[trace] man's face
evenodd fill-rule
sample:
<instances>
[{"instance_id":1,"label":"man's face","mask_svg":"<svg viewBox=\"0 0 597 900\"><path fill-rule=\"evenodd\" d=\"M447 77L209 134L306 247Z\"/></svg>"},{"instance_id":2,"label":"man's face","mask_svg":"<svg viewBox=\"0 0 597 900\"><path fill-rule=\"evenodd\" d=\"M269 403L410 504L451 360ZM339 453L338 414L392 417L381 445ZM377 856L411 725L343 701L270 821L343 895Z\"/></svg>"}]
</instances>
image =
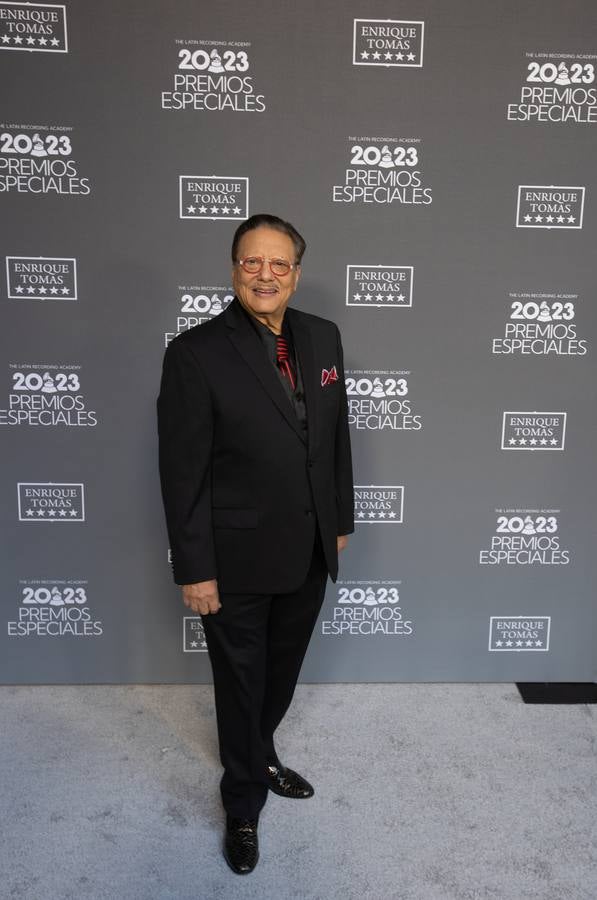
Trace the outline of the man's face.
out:
<instances>
[{"instance_id":1,"label":"man's face","mask_svg":"<svg viewBox=\"0 0 597 900\"><path fill-rule=\"evenodd\" d=\"M238 264L233 265L232 278L234 290L242 305L251 313L257 317L263 316L277 318L282 316L297 285L300 273L300 268L290 270L286 276L276 276L271 271L269 262L264 262L262 269L255 274L249 274ZM255 256L269 259L282 259L292 263L296 262L294 245L290 237L284 233L267 227L259 227L244 234L240 241L237 253L237 259Z\"/></svg>"}]
</instances>

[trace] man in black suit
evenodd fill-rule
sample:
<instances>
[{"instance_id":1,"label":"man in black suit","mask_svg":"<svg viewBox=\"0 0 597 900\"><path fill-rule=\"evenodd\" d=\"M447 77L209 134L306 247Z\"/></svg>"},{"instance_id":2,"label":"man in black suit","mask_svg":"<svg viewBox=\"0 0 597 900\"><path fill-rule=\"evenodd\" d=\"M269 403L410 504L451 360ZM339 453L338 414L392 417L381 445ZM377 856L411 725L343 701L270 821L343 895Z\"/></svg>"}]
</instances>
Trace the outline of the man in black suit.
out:
<instances>
[{"instance_id":1,"label":"man in black suit","mask_svg":"<svg viewBox=\"0 0 597 900\"><path fill-rule=\"evenodd\" d=\"M322 604L328 575L337 579L338 555L354 528L352 468L341 340L337 327L331 321L287 307L299 280L305 241L291 224L266 214L253 216L238 227L232 245L234 300L218 318L184 332L171 342L165 355L158 407L160 472L175 582L183 586L183 602L202 618L213 674L220 754L224 770L220 789L226 814L225 859L236 873L252 872L258 858L257 823L269 790L289 798L312 797L313 787L278 759L273 735L290 705L303 659Z\"/></svg>"}]
</instances>

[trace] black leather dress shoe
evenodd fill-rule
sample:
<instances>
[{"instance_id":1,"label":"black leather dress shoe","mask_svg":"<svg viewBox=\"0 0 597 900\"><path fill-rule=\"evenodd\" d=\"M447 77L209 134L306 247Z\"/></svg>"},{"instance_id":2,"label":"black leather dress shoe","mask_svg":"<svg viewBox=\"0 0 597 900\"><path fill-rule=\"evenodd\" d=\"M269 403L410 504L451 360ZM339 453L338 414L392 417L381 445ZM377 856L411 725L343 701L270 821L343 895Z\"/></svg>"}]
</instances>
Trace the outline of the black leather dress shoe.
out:
<instances>
[{"instance_id":1,"label":"black leather dress shoe","mask_svg":"<svg viewBox=\"0 0 597 900\"><path fill-rule=\"evenodd\" d=\"M236 874L247 874L254 870L259 858L257 825L258 827L258 819L246 819L227 816L223 855L230 867Z\"/></svg>"},{"instance_id":2,"label":"black leather dress shoe","mask_svg":"<svg viewBox=\"0 0 597 900\"><path fill-rule=\"evenodd\" d=\"M314 795L314 789L304 778L291 769L283 766L268 765L267 770L269 789L281 796L296 799L305 799Z\"/></svg>"}]
</instances>

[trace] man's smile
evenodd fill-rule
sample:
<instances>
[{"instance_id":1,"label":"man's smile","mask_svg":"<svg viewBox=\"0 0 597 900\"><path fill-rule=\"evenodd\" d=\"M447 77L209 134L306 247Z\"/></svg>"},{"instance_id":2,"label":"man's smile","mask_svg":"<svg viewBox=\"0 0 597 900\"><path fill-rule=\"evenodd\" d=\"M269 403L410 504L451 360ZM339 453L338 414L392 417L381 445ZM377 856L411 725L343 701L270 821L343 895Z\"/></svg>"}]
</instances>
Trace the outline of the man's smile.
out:
<instances>
[{"instance_id":1,"label":"man's smile","mask_svg":"<svg viewBox=\"0 0 597 900\"><path fill-rule=\"evenodd\" d=\"M260 296L270 296L277 293L279 290L275 287L254 287L253 292Z\"/></svg>"}]
</instances>

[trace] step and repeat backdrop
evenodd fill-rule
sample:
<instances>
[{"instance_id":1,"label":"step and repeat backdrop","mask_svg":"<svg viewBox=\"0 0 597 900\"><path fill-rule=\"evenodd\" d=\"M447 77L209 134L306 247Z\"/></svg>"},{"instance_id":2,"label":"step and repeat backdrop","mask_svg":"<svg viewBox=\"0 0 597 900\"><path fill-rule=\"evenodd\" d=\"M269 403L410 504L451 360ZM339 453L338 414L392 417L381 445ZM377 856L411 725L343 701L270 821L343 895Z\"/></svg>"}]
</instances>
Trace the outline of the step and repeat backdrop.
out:
<instances>
[{"instance_id":1,"label":"step and repeat backdrop","mask_svg":"<svg viewBox=\"0 0 597 900\"><path fill-rule=\"evenodd\" d=\"M171 576L158 480L155 406L164 350L176 334L218 316L232 300L229 248L236 225L253 212L270 212L291 220L308 240L295 306L338 322L343 338L355 474L355 525L336 585L331 583L303 670L304 681L592 681L597 674L596 623L596 260L597 8L593 2L467 0L219 3L153 0L58 3L0 1L0 61L4 91L0 112L1 330L0 388L2 564L1 575L0 677L4 683L202 682L212 679L200 617L189 616Z\"/></svg>"}]
</instances>

